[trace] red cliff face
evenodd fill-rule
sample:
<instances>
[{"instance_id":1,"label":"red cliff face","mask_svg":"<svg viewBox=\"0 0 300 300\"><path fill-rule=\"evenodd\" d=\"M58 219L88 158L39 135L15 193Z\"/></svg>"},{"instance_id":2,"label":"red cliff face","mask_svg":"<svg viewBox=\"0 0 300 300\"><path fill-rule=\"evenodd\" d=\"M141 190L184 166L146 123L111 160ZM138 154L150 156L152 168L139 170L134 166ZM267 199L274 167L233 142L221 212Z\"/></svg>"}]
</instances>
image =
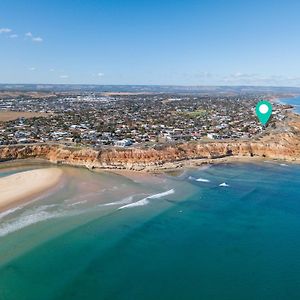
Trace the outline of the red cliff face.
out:
<instances>
[{"instance_id":1,"label":"red cliff face","mask_svg":"<svg viewBox=\"0 0 300 300\"><path fill-rule=\"evenodd\" d=\"M300 122L292 123L288 131L264 137L258 141L215 142L207 143L186 143L158 150L154 149L117 149L115 148L98 151L88 148L81 149L71 148L55 145L24 145L0 147L0 160L6 160L32 158L41 158L46 159L53 163L81 166L85 166L89 168L122 169L141 170L156 170L168 168L174 168L182 166L188 161L193 160L197 160L201 163L224 157L264 157L272 159L295 160L300 160Z\"/></svg>"}]
</instances>

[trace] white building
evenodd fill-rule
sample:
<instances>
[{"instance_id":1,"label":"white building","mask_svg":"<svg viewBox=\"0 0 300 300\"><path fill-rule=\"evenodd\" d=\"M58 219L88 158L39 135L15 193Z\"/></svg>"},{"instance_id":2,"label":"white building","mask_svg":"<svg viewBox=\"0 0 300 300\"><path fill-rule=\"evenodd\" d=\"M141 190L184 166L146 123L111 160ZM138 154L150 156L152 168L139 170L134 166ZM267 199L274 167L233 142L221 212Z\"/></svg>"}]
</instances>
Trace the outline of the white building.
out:
<instances>
[{"instance_id":1,"label":"white building","mask_svg":"<svg viewBox=\"0 0 300 300\"><path fill-rule=\"evenodd\" d=\"M127 139L122 139L124 140L115 141L115 146L120 147L125 147L130 146L132 145L132 141Z\"/></svg>"}]
</instances>

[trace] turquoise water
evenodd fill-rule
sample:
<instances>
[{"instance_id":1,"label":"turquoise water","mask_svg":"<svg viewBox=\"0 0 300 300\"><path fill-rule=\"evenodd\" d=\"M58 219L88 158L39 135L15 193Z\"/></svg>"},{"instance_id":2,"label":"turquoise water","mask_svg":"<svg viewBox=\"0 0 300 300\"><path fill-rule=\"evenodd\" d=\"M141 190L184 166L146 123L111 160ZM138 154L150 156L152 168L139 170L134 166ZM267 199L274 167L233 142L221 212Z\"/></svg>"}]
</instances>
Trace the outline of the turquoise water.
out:
<instances>
[{"instance_id":1,"label":"turquoise water","mask_svg":"<svg viewBox=\"0 0 300 300\"><path fill-rule=\"evenodd\" d=\"M110 174L94 174L84 170L64 169L70 178L56 193L0 218L0 300L25 299L220 299L300 299L300 166L266 162L259 164L233 164L213 166L205 169L189 170L177 177L165 176L130 179ZM27 226L17 222L27 215L41 221ZM42 212L50 214L48 219L36 218ZM139 206L130 205L139 202Z\"/></svg>"},{"instance_id":2,"label":"turquoise water","mask_svg":"<svg viewBox=\"0 0 300 300\"><path fill-rule=\"evenodd\" d=\"M299 96L292 98L288 98L280 99L280 102L285 104L289 104L294 106L294 111L299 114L300 114L300 96Z\"/></svg>"}]
</instances>

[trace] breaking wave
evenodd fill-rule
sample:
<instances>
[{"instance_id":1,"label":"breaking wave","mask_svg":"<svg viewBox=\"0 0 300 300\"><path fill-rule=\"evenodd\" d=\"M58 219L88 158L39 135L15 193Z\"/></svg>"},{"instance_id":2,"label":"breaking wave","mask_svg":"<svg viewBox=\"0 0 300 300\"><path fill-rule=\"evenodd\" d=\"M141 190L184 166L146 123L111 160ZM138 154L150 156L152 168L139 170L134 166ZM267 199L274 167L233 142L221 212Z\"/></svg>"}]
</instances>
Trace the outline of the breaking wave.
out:
<instances>
[{"instance_id":1,"label":"breaking wave","mask_svg":"<svg viewBox=\"0 0 300 300\"><path fill-rule=\"evenodd\" d=\"M158 199L168 195L176 193L175 192L174 188L165 192L160 193L152 195L151 195L136 202L125 205L118 208L118 210L126 208L141 206L147 205L149 203L149 199Z\"/></svg>"},{"instance_id":2,"label":"breaking wave","mask_svg":"<svg viewBox=\"0 0 300 300\"><path fill-rule=\"evenodd\" d=\"M149 199L155 199L163 197L168 195L173 194L176 192L174 191L176 190L173 189L169 190L165 192L160 193L153 195L152 195L146 198Z\"/></svg>"},{"instance_id":3,"label":"breaking wave","mask_svg":"<svg viewBox=\"0 0 300 300\"><path fill-rule=\"evenodd\" d=\"M2 224L0 226L0 237L6 236L6 235L19 230L33 224L50 219L63 216L65 214L61 212L34 211L34 213L27 215L22 216L16 220Z\"/></svg>"},{"instance_id":4,"label":"breaking wave","mask_svg":"<svg viewBox=\"0 0 300 300\"><path fill-rule=\"evenodd\" d=\"M126 208L141 206L147 205L149 202L148 198L145 198L136 202L125 205L118 208L118 210L120 210Z\"/></svg>"},{"instance_id":5,"label":"breaking wave","mask_svg":"<svg viewBox=\"0 0 300 300\"><path fill-rule=\"evenodd\" d=\"M210 182L210 180L203 178L196 178L192 176L189 176L188 179L191 180L199 182Z\"/></svg>"},{"instance_id":6,"label":"breaking wave","mask_svg":"<svg viewBox=\"0 0 300 300\"><path fill-rule=\"evenodd\" d=\"M133 196L128 196L130 197L127 197L119 201L112 202L99 205L100 206L109 206L120 205L124 204L131 203L133 199Z\"/></svg>"},{"instance_id":7,"label":"breaking wave","mask_svg":"<svg viewBox=\"0 0 300 300\"><path fill-rule=\"evenodd\" d=\"M218 185L221 187L229 187L229 186L226 182L224 182Z\"/></svg>"},{"instance_id":8,"label":"breaking wave","mask_svg":"<svg viewBox=\"0 0 300 300\"><path fill-rule=\"evenodd\" d=\"M51 204L49 205L43 205L33 209L26 211L17 217L10 220L1 224L0 225L0 237L3 237L9 234L17 231L34 224L51 219L56 218L75 215L80 214L80 211L70 210L65 210L57 204ZM18 207L4 213L7 215L24 207ZM60 207L54 211L53 209L54 207Z\"/></svg>"},{"instance_id":9,"label":"breaking wave","mask_svg":"<svg viewBox=\"0 0 300 300\"><path fill-rule=\"evenodd\" d=\"M1 213L0 214L0 220L9 215L23 208L23 206L18 206L18 207L7 210Z\"/></svg>"},{"instance_id":10,"label":"breaking wave","mask_svg":"<svg viewBox=\"0 0 300 300\"><path fill-rule=\"evenodd\" d=\"M210 182L210 180L203 178L199 178L195 180L198 182Z\"/></svg>"},{"instance_id":11,"label":"breaking wave","mask_svg":"<svg viewBox=\"0 0 300 300\"><path fill-rule=\"evenodd\" d=\"M84 201L80 201L69 204L68 206L70 206L70 207L79 205L83 204L87 202L87 200L82 200Z\"/></svg>"}]
</instances>

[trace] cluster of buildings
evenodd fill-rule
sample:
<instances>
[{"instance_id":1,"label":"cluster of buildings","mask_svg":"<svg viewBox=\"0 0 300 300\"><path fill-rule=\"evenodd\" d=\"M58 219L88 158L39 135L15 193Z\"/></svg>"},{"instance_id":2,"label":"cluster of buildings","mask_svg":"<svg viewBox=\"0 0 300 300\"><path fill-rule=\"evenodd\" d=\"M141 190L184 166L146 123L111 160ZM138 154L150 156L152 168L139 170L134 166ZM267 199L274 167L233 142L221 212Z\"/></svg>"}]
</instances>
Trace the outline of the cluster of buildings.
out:
<instances>
[{"instance_id":1,"label":"cluster of buildings","mask_svg":"<svg viewBox=\"0 0 300 300\"><path fill-rule=\"evenodd\" d=\"M70 94L64 93L49 97L35 98L24 96L0 99L0 111L43 113L47 115L28 118L20 118L0 123L0 145L30 143L43 143L47 142L60 143L68 145L83 145L95 147L121 147L153 145L186 141L208 140L249 139L261 133L263 129L256 118L255 111L256 103L261 99L261 95L227 96L205 96L173 94L129 94L111 95L86 93L76 94ZM273 114L269 126L276 127L276 121L284 119L286 115L284 108L279 104L274 106Z\"/></svg>"}]
</instances>

